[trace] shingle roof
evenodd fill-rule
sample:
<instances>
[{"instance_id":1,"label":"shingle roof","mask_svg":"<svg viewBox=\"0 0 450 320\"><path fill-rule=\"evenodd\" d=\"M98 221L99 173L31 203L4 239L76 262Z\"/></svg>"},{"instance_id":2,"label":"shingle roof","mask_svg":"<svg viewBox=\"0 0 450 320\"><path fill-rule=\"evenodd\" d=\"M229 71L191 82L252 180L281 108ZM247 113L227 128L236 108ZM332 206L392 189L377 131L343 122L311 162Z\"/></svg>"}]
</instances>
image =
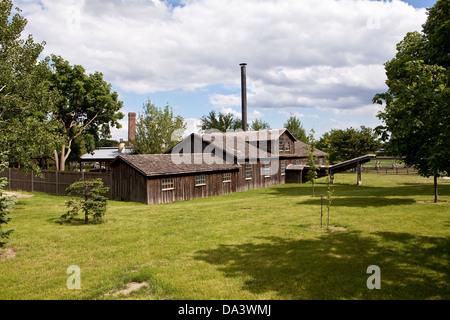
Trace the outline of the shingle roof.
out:
<instances>
[{"instance_id":1,"label":"shingle roof","mask_svg":"<svg viewBox=\"0 0 450 320\"><path fill-rule=\"evenodd\" d=\"M171 154L143 154L139 155L128 155L120 156L111 163L112 167L120 161L123 161L131 166L146 176L172 175L179 174L203 172L226 171L232 171L240 169L240 165L225 163L213 163L214 159L210 159L201 154L176 154L172 156ZM217 162L222 161L217 156ZM183 157L185 163L180 163Z\"/></svg>"},{"instance_id":2,"label":"shingle roof","mask_svg":"<svg viewBox=\"0 0 450 320\"><path fill-rule=\"evenodd\" d=\"M285 128L281 129L277 129L254 131L240 131L218 132L206 133L202 135L203 139L206 141L211 141L211 136L216 138L221 136L228 137L234 137L248 141L276 140L285 132L292 137L294 141L298 140Z\"/></svg>"},{"instance_id":3,"label":"shingle roof","mask_svg":"<svg viewBox=\"0 0 450 320\"><path fill-rule=\"evenodd\" d=\"M309 151L308 151L307 147L309 146L307 144L301 141L296 141L294 144L294 156L305 157L307 156ZM326 153L316 148L314 154L319 157L325 156L327 154Z\"/></svg>"}]
</instances>

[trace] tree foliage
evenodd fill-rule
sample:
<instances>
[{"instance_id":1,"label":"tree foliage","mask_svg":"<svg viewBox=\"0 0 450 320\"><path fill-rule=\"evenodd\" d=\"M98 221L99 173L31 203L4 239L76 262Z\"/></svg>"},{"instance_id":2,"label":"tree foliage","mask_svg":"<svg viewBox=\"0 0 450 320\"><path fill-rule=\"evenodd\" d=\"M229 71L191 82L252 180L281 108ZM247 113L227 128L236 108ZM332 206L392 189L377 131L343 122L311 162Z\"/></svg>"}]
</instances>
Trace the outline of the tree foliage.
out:
<instances>
[{"instance_id":1,"label":"tree foliage","mask_svg":"<svg viewBox=\"0 0 450 320\"><path fill-rule=\"evenodd\" d=\"M102 221L104 215L107 209L107 198L103 196L109 190L108 186L104 188L102 178L82 181L78 181L69 186L66 190L69 196L76 196L65 203L68 209L67 213L60 216L65 219L72 220L78 217L80 213L84 213L84 221L87 225L90 215L96 223Z\"/></svg>"},{"instance_id":2,"label":"tree foliage","mask_svg":"<svg viewBox=\"0 0 450 320\"><path fill-rule=\"evenodd\" d=\"M284 127L285 128L289 130L289 131L296 139L305 143L308 143L308 138L305 130L300 120L295 116L291 114L287 121L285 122Z\"/></svg>"},{"instance_id":3,"label":"tree foliage","mask_svg":"<svg viewBox=\"0 0 450 320\"><path fill-rule=\"evenodd\" d=\"M8 239L11 234L15 229L3 229L2 226L7 224L11 221L11 217L8 217L11 208L15 203L15 196L9 196L4 193L4 187L8 184L7 178L0 178L0 248L4 246L8 242L2 239ZM8 164L5 160L6 156L6 152L0 152L0 173L6 168Z\"/></svg>"},{"instance_id":4,"label":"tree foliage","mask_svg":"<svg viewBox=\"0 0 450 320\"><path fill-rule=\"evenodd\" d=\"M173 147L182 139L182 135L186 128L186 125L182 116L174 116L172 108L168 105L163 108L158 108L149 100L143 104L144 111L143 114L139 114L137 123L136 124L136 135L133 148L135 153L140 154L161 154Z\"/></svg>"},{"instance_id":5,"label":"tree foliage","mask_svg":"<svg viewBox=\"0 0 450 320\"><path fill-rule=\"evenodd\" d=\"M344 130L340 129L332 129L331 131L324 133L317 143L317 147L328 154L328 159L332 165L347 160L368 154L373 153L381 148L382 144L376 132L372 129L367 127L361 126L360 129L350 128Z\"/></svg>"},{"instance_id":6,"label":"tree foliage","mask_svg":"<svg viewBox=\"0 0 450 320\"><path fill-rule=\"evenodd\" d=\"M79 65L70 66L69 62L58 56L52 55L50 65L52 73L49 78L49 88L57 93L57 99L55 103L55 108L52 114L52 119L58 123L59 132L63 140L59 155L59 159L55 159L59 164L60 170L64 170L64 165L72 150L72 145L77 142L89 152L93 150L93 146L98 146L101 139L110 137L110 131L111 127L121 127L118 121L125 116L119 110L123 107L123 102L118 100L118 94L111 91L111 84L104 81L102 73L96 71L92 74L86 75L83 67Z\"/></svg>"},{"instance_id":7,"label":"tree foliage","mask_svg":"<svg viewBox=\"0 0 450 320\"><path fill-rule=\"evenodd\" d=\"M435 188L435 202L437 202L437 177L450 174L450 117L449 64L450 54L448 38L450 27L449 0L438 0L434 7L429 10L427 22L423 26L423 33L415 32L408 33L405 37L397 46L397 54L393 59L385 63L388 91L375 95L372 102L384 105L384 110L377 115L385 123L377 128L387 142L386 149L397 155L405 156L405 164L416 168L422 176L428 177L433 176Z\"/></svg>"},{"instance_id":8,"label":"tree foliage","mask_svg":"<svg viewBox=\"0 0 450 320\"><path fill-rule=\"evenodd\" d=\"M201 119L201 129L205 131L211 131L215 130L223 132L239 130L243 129L242 128L242 120L236 117L231 113L225 113L219 112L218 116L216 113L213 109L208 115L204 115Z\"/></svg>"},{"instance_id":9,"label":"tree foliage","mask_svg":"<svg viewBox=\"0 0 450 320\"><path fill-rule=\"evenodd\" d=\"M266 130L271 130L271 128L268 122L264 121L261 119L254 119L256 120L252 121L251 130L255 131Z\"/></svg>"},{"instance_id":10,"label":"tree foliage","mask_svg":"<svg viewBox=\"0 0 450 320\"><path fill-rule=\"evenodd\" d=\"M312 185L312 195L314 198L315 194L314 188L318 175L318 170L320 169L320 165L317 162L317 155L315 154L316 150L316 142L314 138L314 131L313 128L308 136L308 140L307 149L308 151L307 156L307 160L306 164L310 167L306 174L309 181L311 181Z\"/></svg>"},{"instance_id":11,"label":"tree foliage","mask_svg":"<svg viewBox=\"0 0 450 320\"><path fill-rule=\"evenodd\" d=\"M1 0L0 5L0 144L4 150L9 150L8 160L10 164L17 165L25 168L38 169L32 162L31 157L38 155L49 155L55 144L59 143L59 138L56 134L57 125L48 117L52 110L55 94L47 87L47 81L50 71L47 64L48 60L37 61L46 43L35 43L31 34L25 39L21 38L22 34L27 22L25 18L20 15L20 9L16 8L14 14L12 2L8 0Z\"/></svg>"}]
</instances>

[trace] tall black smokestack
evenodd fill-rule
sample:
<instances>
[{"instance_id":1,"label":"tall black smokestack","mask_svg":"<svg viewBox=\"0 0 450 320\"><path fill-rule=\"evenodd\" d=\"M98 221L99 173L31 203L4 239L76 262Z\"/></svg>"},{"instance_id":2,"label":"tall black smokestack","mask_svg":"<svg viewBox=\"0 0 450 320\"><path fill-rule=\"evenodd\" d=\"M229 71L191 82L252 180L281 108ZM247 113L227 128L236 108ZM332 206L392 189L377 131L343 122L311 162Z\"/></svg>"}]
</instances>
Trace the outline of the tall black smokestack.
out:
<instances>
[{"instance_id":1,"label":"tall black smokestack","mask_svg":"<svg viewBox=\"0 0 450 320\"><path fill-rule=\"evenodd\" d=\"M242 109L242 127L243 131L247 131L247 99L246 78L246 63L242 63L240 64L241 68L241 89Z\"/></svg>"}]
</instances>

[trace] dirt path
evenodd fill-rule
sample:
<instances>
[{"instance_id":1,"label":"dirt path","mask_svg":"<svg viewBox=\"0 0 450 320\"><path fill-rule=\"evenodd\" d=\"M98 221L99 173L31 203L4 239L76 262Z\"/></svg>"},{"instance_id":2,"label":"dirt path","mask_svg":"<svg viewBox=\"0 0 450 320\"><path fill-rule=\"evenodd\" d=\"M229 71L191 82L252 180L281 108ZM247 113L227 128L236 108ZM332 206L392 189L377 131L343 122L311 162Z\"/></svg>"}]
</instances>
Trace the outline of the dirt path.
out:
<instances>
[{"instance_id":1,"label":"dirt path","mask_svg":"<svg viewBox=\"0 0 450 320\"><path fill-rule=\"evenodd\" d=\"M18 198L27 198L35 196L33 195L28 195L15 192L5 192L3 193L9 196L16 196Z\"/></svg>"}]
</instances>

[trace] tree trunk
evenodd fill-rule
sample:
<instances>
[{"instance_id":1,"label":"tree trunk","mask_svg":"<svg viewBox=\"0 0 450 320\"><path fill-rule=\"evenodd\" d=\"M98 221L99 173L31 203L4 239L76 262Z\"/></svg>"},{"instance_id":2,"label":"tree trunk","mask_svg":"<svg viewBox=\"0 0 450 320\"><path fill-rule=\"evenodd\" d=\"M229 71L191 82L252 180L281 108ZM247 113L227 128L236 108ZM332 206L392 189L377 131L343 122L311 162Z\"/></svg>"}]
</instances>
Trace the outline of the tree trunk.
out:
<instances>
[{"instance_id":1,"label":"tree trunk","mask_svg":"<svg viewBox=\"0 0 450 320\"><path fill-rule=\"evenodd\" d=\"M53 152L55 160L56 171L59 171L59 163L58 154L56 150L53 151Z\"/></svg>"},{"instance_id":2,"label":"tree trunk","mask_svg":"<svg viewBox=\"0 0 450 320\"><path fill-rule=\"evenodd\" d=\"M61 155L59 161L60 159L60 169L61 171L65 171L65 163L70 154L71 150L71 141L69 142L69 146L66 153L66 147L64 143L62 146L61 151Z\"/></svg>"},{"instance_id":3,"label":"tree trunk","mask_svg":"<svg viewBox=\"0 0 450 320\"><path fill-rule=\"evenodd\" d=\"M63 144L61 149L60 164L60 171L65 171L65 157L66 159L65 150L65 145Z\"/></svg>"},{"instance_id":4,"label":"tree trunk","mask_svg":"<svg viewBox=\"0 0 450 320\"><path fill-rule=\"evenodd\" d=\"M434 203L437 203L438 201L438 194L437 179L437 175L435 175L434 178Z\"/></svg>"}]
</instances>

